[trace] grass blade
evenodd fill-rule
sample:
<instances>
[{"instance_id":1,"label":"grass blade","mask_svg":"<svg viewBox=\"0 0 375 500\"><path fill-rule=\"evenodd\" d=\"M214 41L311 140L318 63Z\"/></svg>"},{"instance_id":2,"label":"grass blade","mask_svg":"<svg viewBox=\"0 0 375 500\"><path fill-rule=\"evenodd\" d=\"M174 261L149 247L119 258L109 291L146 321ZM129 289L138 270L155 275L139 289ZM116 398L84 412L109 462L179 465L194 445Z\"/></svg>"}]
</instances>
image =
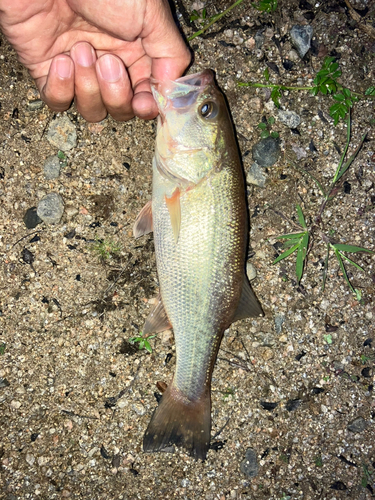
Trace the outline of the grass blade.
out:
<instances>
[{"instance_id":1,"label":"grass blade","mask_svg":"<svg viewBox=\"0 0 375 500\"><path fill-rule=\"evenodd\" d=\"M297 250L300 244L301 243L298 243L288 250L287 250L278 256L273 263L274 264L275 264L281 260L284 259L290 255L296 250Z\"/></svg>"},{"instance_id":2,"label":"grass blade","mask_svg":"<svg viewBox=\"0 0 375 500\"><path fill-rule=\"evenodd\" d=\"M348 160L336 174L333 183L333 184L339 180L344 174L348 169L352 163L355 159L362 147L368 133L368 130L362 137L359 145L352 155L350 157Z\"/></svg>"},{"instance_id":3,"label":"grass blade","mask_svg":"<svg viewBox=\"0 0 375 500\"><path fill-rule=\"evenodd\" d=\"M368 249L361 247L352 245L342 244L333 244L332 246L341 252L344 251L353 253L357 252L361 252L374 253L374 252Z\"/></svg>"},{"instance_id":4,"label":"grass blade","mask_svg":"<svg viewBox=\"0 0 375 500\"><path fill-rule=\"evenodd\" d=\"M346 271L343 261L339 252L336 248L333 247L337 258L342 272L344 277L350 288L354 294L356 293L353 287L350 282L348 277Z\"/></svg>"},{"instance_id":5,"label":"grass blade","mask_svg":"<svg viewBox=\"0 0 375 500\"><path fill-rule=\"evenodd\" d=\"M301 279L303 274L304 262L306 257L308 244L309 240L309 233L310 232L306 231L298 247L296 263L296 272L298 283L299 283Z\"/></svg>"},{"instance_id":6,"label":"grass blade","mask_svg":"<svg viewBox=\"0 0 375 500\"><path fill-rule=\"evenodd\" d=\"M303 213L301 206L297 204L296 206L298 215L298 218L300 223L303 228L307 229L307 227Z\"/></svg>"},{"instance_id":7,"label":"grass blade","mask_svg":"<svg viewBox=\"0 0 375 500\"><path fill-rule=\"evenodd\" d=\"M278 236L275 238L280 239L291 239L301 237L306 233L304 232L300 232L296 233L291 233L283 235Z\"/></svg>"},{"instance_id":8,"label":"grass blade","mask_svg":"<svg viewBox=\"0 0 375 500\"><path fill-rule=\"evenodd\" d=\"M341 257L343 258L353 265L358 269L362 271L364 271L364 269L359 265L355 262L353 261L349 258L340 252Z\"/></svg>"},{"instance_id":9,"label":"grass blade","mask_svg":"<svg viewBox=\"0 0 375 500\"><path fill-rule=\"evenodd\" d=\"M229 12L234 8L243 2L243 0L238 0L231 5L231 6L221 13L215 16L214 17L208 24L189 37L188 36L188 41L190 41L199 36L202 34L216 22Z\"/></svg>"},{"instance_id":10,"label":"grass blade","mask_svg":"<svg viewBox=\"0 0 375 500\"><path fill-rule=\"evenodd\" d=\"M351 116L349 111L347 121L347 139L343 154L341 158L335 173L335 175L332 182L332 186L334 185L341 176L339 176L340 171L343 163L350 143L351 129Z\"/></svg>"}]
</instances>

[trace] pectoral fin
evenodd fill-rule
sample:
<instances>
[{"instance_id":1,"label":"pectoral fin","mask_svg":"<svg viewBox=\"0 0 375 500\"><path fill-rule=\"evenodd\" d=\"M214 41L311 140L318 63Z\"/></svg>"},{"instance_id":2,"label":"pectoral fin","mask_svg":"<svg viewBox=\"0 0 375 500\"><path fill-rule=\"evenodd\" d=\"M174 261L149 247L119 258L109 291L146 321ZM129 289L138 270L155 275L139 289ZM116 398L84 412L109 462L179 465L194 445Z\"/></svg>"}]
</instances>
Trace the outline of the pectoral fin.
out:
<instances>
[{"instance_id":1,"label":"pectoral fin","mask_svg":"<svg viewBox=\"0 0 375 500\"><path fill-rule=\"evenodd\" d=\"M172 327L166 313L161 297L159 292L156 303L146 320L143 330L143 335L147 335L153 333L158 333L168 329L173 328Z\"/></svg>"},{"instance_id":2,"label":"pectoral fin","mask_svg":"<svg viewBox=\"0 0 375 500\"><path fill-rule=\"evenodd\" d=\"M133 234L135 238L138 238L153 231L152 210L152 203L150 200L142 209L138 215L134 224L133 229Z\"/></svg>"},{"instance_id":3,"label":"pectoral fin","mask_svg":"<svg viewBox=\"0 0 375 500\"><path fill-rule=\"evenodd\" d=\"M177 243L179 235L181 222L181 213L180 196L180 192L179 188L176 188L173 193L171 197L165 196L165 199L169 213L175 242Z\"/></svg>"},{"instance_id":4,"label":"pectoral fin","mask_svg":"<svg viewBox=\"0 0 375 500\"><path fill-rule=\"evenodd\" d=\"M241 297L234 317L233 322L244 318L251 317L264 316L263 311L254 293L251 288L246 276L244 276L244 280Z\"/></svg>"}]
</instances>

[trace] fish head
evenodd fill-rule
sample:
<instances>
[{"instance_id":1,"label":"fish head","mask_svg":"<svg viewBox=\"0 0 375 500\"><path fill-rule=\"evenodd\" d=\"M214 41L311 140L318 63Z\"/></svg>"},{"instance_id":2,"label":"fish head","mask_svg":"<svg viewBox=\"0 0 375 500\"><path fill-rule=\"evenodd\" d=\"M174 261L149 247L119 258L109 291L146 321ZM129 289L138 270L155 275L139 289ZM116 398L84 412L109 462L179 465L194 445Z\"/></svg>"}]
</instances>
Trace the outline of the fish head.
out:
<instances>
[{"instance_id":1,"label":"fish head","mask_svg":"<svg viewBox=\"0 0 375 500\"><path fill-rule=\"evenodd\" d=\"M151 88L159 110L158 127L156 142L156 160L160 170L168 177L184 187L195 185L208 174L212 168L217 168L225 155L225 140L226 130L232 127L224 96L215 84L213 72L209 70L205 70L199 73L185 76L174 81L169 80L163 81L152 80Z\"/></svg>"}]
</instances>

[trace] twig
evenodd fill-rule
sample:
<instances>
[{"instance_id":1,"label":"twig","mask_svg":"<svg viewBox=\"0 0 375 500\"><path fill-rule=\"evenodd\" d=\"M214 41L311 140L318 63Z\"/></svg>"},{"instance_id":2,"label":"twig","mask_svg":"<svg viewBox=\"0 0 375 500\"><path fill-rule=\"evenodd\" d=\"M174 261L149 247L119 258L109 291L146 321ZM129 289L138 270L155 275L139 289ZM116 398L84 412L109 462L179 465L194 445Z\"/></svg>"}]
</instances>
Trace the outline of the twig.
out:
<instances>
[{"instance_id":1,"label":"twig","mask_svg":"<svg viewBox=\"0 0 375 500\"><path fill-rule=\"evenodd\" d=\"M363 23L361 18L359 14L355 11L349 1L350 0L345 0L345 2L348 8L350 15L358 24L360 28L373 38L375 38L375 28L371 26L371 25L367 23Z\"/></svg>"}]
</instances>

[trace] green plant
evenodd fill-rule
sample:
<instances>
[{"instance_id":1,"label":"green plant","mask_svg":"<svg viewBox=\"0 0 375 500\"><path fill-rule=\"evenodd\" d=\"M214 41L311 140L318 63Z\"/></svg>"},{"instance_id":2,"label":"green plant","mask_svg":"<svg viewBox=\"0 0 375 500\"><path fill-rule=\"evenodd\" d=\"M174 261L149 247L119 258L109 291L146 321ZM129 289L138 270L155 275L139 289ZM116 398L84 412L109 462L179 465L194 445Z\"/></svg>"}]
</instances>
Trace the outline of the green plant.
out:
<instances>
[{"instance_id":1,"label":"green plant","mask_svg":"<svg viewBox=\"0 0 375 500\"><path fill-rule=\"evenodd\" d=\"M335 197L339 190L339 182L350 166L353 162L360 150L366 137L367 133L362 136L360 144L354 152L344 164L344 162L350 142L351 130L351 125L350 114L348 114L347 121L347 139L344 151L330 185L325 189L319 180L309 172L300 168L291 162L296 169L312 178L321 193L323 197L319 210L310 227L307 226L301 206L297 204L297 211L300 230L294 233L285 234L277 237L279 239L284 240L283 247L286 250L278 256L273 263L274 264L288 257L295 252L297 253L296 262L296 273L298 284L303 276L305 261L313 241L317 234L326 246L326 255L323 270L323 281L322 288L324 292L328 271L328 266L330 253L332 250L339 264L340 269L346 282L358 301L361 301L362 295L360 291L352 286L346 271L344 260L358 269L364 271L362 267L348 257L345 253L355 253L359 252L374 253L370 250L359 246L339 243L334 241L331 236L336 232L331 230L330 235L324 234L321 229L324 227L322 220L324 211L328 203Z\"/></svg>"},{"instance_id":2,"label":"green plant","mask_svg":"<svg viewBox=\"0 0 375 500\"><path fill-rule=\"evenodd\" d=\"M3 355L5 352L6 347L6 343L5 342L1 342L3 343L0 343L0 355Z\"/></svg>"},{"instance_id":3,"label":"green plant","mask_svg":"<svg viewBox=\"0 0 375 500\"><path fill-rule=\"evenodd\" d=\"M203 8L201 16L196 10L194 10L189 20L196 20L201 19L201 22L202 28L189 37L188 36L188 41L190 41L197 37L201 35L215 23L232 10L243 2L243 0L237 0L229 7L224 11L222 13L216 14L208 18L207 17L207 10Z\"/></svg>"},{"instance_id":4,"label":"green plant","mask_svg":"<svg viewBox=\"0 0 375 500\"><path fill-rule=\"evenodd\" d=\"M277 8L278 4L278 0L260 0L256 3L252 2L252 6L259 11L264 12L274 12Z\"/></svg>"},{"instance_id":5,"label":"green plant","mask_svg":"<svg viewBox=\"0 0 375 500\"><path fill-rule=\"evenodd\" d=\"M330 107L329 112L334 121L334 125L337 125L340 119L346 120L354 103L361 99L375 97L375 86L370 86L363 94L355 92L341 85L338 80L342 73L334 57L326 57L323 62L321 69L317 73L313 82L315 86L288 86L277 84L266 83L266 84L247 82L240 82L237 84L241 87L266 88L272 89L271 94L271 98L277 108L281 107L280 106L281 91L287 90L294 91L309 91L315 96L320 93L324 95L330 94L336 102ZM265 79L269 82L269 72L266 68L264 75Z\"/></svg>"},{"instance_id":6,"label":"green plant","mask_svg":"<svg viewBox=\"0 0 375 500\"><path fill-rule=\"evenodd\" d=\"M96 242L92 247L93 252L99 256L102 261L105 261L119 253L121 249L120 245L111 240L104 240L96 238Z\"/></svg>"},{"instance_id":7,"label":"green plant","mask_svg":"<svg viewBox=\"0 0 375 500\"><path fill-rule=\"evenodd\" d=\"M365 488L367 487L367 485L372 483L372 477L371 479L372 473L371 471L370 473L368 466L364 463L362 463L363 473L362 479L361 482L361 486Z\"/></svg>"},{"instance_id":8,"label":"green plant","mask_svg":"<svg viewBox=\"0 0 375 500\"><path fill-rule=\"evenodd\" d=\"M316 467L323 467L323 464L322 457L320 454L315 457L314 462Z\"/></svg>"},{"instance_id":9,"label":"green plant","mask_svg":"<svg viewBox=\"0 0 375 500\"><path fill-rule=\"evenodd\" d=\"M57 154L57 155L60 160L60 164L62 168L66 167L67 163L67 158L64 152L60 150L59 150Z\"/></svg>"},{"instance_id":10,"label":"green plant","mask_svg":"<svg viewBox=\"0 0 375 500\"><path fill-rule=\"evenodd\" d=\"M332 335L330 334L326 334L322 336L324 337L323 338L326 343L330 345L333 343Z\"/></svg>"},{"instance_id":11,"label":"green plant","mask_svg":"<svg viewBox=\"0 0 375 500\"><path fill-rule=\"evenodd\" d=\"M270 136L271 136L278 139L279 135L277 132L272 132L271 133L270 128L275 122L275 118L271 116L266 122L262 121L262 122L258 124L258 128L262 130L261 135L261 139L266 138Z\"/></svg>"},{"instance_id":12,"label":"green plant","mask_svg":"<svg viewBox=\"0 0 375 500\"><path fill-rule=\"evenodd\" d=\"M232 387L228 387L224 390L226 391L222 391L223 396L223 400L226 401L229 397L230 396L234 396L235 392L235 389L231 388Z\"/></svg>"},{"instance_id":13,"label":"green plant","mask_svg":"<svg viewBox=\"0 0 375 500\"><path fill-rule=\"evenodd\" d=\"M129 342L133 344L138 344L139 351L140 350L144 349L146 350L150 353L152 353L152 348L149 342L149 340L157 336L153 335L145 337L144 338L141 334L140 336L130 337Z\"/></svg>"}]
</instances>

